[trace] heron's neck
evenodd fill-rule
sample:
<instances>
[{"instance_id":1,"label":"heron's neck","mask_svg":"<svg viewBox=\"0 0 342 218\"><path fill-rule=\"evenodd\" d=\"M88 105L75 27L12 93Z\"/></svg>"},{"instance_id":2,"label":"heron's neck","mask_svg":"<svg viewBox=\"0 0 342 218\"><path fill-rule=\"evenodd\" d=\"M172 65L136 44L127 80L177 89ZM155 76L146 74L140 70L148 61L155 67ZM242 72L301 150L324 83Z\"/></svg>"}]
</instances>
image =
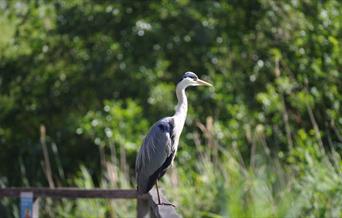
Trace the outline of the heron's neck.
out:
<instances>
[{"instance_id":1,"label":"heron's neck","mask_svg":"<svg viewBox=\"0 0 342 218\"><path fill-rule=\"evenodd\" d=\"M178 84L176 89L176 93L178 101L178 103L176 107L176 111L174 117L178 119L179 121L180 122L184 124L186 118L188 107L187 96L186 98L185 89L187 87L185 87L180 84Z\"/></svg>"}]
</instances>

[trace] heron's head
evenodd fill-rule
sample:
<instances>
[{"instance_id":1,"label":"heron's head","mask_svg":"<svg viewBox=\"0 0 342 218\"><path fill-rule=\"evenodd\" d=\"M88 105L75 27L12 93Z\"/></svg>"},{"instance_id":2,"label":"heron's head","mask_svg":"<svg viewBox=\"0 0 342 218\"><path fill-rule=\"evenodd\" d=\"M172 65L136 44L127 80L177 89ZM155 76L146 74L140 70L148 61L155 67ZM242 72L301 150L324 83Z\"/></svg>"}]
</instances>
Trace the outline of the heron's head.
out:
<instances>
[{"instance_id":1,"label":"heron's head","mask_svg":"<svg viewBox=\"0 0 342 218\"><path fill-rule=\"evenodd\" d=\"M179 81L178 84L180 86L185 88L191 86L211 86L213 85L209 83L198 78L198 77L195 73L191 72L186 72Z\"/></svg>"}]
</instances>

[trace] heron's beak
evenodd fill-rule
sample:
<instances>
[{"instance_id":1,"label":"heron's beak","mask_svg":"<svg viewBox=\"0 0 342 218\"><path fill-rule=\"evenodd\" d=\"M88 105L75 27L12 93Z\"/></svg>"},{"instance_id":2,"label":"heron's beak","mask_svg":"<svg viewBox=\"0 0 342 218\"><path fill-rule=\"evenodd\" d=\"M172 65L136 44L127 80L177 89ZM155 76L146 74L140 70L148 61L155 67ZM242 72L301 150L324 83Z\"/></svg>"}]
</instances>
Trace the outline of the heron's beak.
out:
<instances>
[{"instance_id":1,"label":"heron's beak","mask_svg":"<svg viewBox=\"0 0 342 218\"><path fill-rule=\"evenodd\" d=\"M212 87L213 85L205 81L198 79L196 81L198 85L203 86L203 85Z\"/></svg>"}]
</instances>

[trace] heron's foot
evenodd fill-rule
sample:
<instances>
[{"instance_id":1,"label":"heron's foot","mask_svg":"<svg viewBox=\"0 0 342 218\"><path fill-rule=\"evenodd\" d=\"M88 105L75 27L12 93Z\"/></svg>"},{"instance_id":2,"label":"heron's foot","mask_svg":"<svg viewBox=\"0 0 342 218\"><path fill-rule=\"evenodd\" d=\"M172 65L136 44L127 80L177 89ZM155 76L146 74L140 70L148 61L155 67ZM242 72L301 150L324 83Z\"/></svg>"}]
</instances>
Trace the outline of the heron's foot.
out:
<instances>
[{"instance_id":1,"label":"heron's foot","mask_svg":"<svg viewBox=\"0 0 342 218\"><path fill-rule=\"evenodd\" d=\"M156 205L170 206L174 207L175 208L177 207L173 204L169 203L159 203Z\"/></svg>"}]
</instances>

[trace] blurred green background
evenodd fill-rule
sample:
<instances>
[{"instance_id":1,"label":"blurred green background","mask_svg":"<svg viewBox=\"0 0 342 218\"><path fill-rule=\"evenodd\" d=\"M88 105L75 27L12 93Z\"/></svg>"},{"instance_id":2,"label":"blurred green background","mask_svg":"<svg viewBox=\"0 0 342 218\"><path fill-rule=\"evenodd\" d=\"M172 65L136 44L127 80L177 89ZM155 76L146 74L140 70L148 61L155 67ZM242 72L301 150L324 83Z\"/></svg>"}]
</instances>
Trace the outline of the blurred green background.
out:
<instances>
[{"instance_id":1,"label":"blurred green background","mask_svg":"<svg viewBox=\"0 0 342 218\"><path fill-rule=\"evenodd\" d=\"M150 125L162 117L172 115L176 104L175 83L185 71L192 71L214 84L215 89L189 88L188 93L190 107L174 168L162 180L161 187L169 199L177 205L177 211L185 217L315 217L342 218L342 104L342 3L337 0L243 0L213 1L138 1L110 0L12 1L0 0L0 187L24 186L45 187L68 186L114 188L135 188L134 169L135 156ZM134 217L136 202L132 200L57 200L45 199L41 205L40 217ZM0 199L0 217L18 217L18 199Z\"/></svg>"}]
</instances>

